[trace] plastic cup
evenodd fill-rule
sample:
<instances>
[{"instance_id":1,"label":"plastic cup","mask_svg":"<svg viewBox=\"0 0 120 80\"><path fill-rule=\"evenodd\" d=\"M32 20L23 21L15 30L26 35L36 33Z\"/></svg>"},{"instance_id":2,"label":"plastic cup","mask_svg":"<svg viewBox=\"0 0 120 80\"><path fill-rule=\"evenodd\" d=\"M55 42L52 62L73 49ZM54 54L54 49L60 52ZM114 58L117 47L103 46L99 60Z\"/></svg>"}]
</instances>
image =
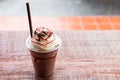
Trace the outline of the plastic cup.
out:
<instances>
[{"instance_id":1,"label":"plastic cup","mask_svg":"<svg viewBox=\"0 0 120 80\"><path fill-rule=\"evenodd\" d=\"M35 72L35 75L38 80L39 80L38 78L40 78L40 79L41 80L52 80L53 75L54 71L55 63L58 50L58 49L61 45L61 41L58 47L53 50L45 52L39 51L36 50L35 52L35 50L31 48L30 43L30 38L29 36L26 40L26 45L30 52L33 64Z\"/></svg>"}]
</instances>

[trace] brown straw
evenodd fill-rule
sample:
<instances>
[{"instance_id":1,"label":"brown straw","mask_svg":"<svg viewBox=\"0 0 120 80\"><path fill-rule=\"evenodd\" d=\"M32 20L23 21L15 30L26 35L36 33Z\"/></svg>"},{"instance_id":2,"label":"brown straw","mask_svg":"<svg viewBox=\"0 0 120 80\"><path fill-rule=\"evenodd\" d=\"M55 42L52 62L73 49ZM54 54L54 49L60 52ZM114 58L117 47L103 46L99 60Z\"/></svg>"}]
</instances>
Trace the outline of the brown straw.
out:
<instances>
[{"instance_id":1,"label":"brown straw","mask_svg":"<svg viewBox=\"0 0 120 80\"><path fill-rule=\"evenodd\" d=\"M29 23L30 34L32 38L33 34L32 36L33 31L32 26L31 18L30 9L28 1L26 4L27 11Z\"/></svg>"}]
</instances>

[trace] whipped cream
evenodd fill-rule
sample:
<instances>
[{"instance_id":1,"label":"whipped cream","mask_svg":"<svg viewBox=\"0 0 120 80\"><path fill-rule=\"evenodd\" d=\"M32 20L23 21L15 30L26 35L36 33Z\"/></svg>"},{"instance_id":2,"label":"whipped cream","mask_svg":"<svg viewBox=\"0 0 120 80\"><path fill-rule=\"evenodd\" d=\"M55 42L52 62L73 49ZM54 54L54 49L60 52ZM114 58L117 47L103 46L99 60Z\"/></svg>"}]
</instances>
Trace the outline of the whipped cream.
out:
<instances>
[{"instance_id":1,"label":"whipped cream","mask_svg":"<svg viewBox=\"0 0 120 80\"><path fill-rule=\"evenodd\" d=\"M34 32L34 34L32 38L30 37L29 36L26 40L26 44L28 48L36 52L43 52L41 53L49 52L53 51L57 49L61 46L61 41L60 37L59 37L51 30L45 27L40 27L36 28L36 30Z\"/></svg>"}]
</instances>

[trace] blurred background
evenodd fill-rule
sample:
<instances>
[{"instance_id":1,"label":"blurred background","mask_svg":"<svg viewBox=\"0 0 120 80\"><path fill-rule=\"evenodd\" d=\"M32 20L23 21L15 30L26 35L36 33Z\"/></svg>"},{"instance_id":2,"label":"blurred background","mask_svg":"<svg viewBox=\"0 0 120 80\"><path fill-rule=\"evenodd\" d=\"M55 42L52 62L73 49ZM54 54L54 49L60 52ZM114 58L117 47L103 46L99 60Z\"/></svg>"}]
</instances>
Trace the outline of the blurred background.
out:
<instances>
[{"instance_id":1,"label":"blurred background","mask_svg":"<svg viewBox=\"0 0 120 80\"><path fill-rule=\"evenodd\" d=\"M16 29L22 30L26 30L28 29L24 27L27 26L28 26L26 7L25 2L28 1L30 4L31 12L33 21L33 25L36 26L40 25L47 26L56 26L57 23L58 24L63 26L67 26L65 25L72 22L68 22L69 20L67 20L69 16L70 20L71 21L76 23L79 24L80 24L79 27L75 28L75 27L77 25L71 24L75 26L74 27L70 28L68 24L66 30L69 29L73 29L74 31L74 28L78 30L79 29L86 29L82 27L84 26L84 23L80 22L82 17L88 17L86 18L89 22L89 20L92 16L93 21L96 21L96 16L98 16L106 21L108 19L107 21L110 21L111 24L111 16L116 16L114 17L118 19L117 20L119 23L120 8L120 0L4 0L0 0L0 29L2 30L18 30ZM60 27L55 28L58 29L60 29ZM115 25L112 25L112 29L113 27ZM117 26L119 25L117 22ZM74 22L76 21L78 21L79 22ZM87 26L91 29L90 27L92 27ZM108 18L110 17L110 20ZM53 22L50 22L51 20ZM55 23L55 24L53 24L51 23ZM99 23L95 24L98 25L98 24ZM98 29L100 28L95 28ZM11 28L10 26L11 24ZM106 29L108 29L107 27ZM71 17L73 18L70 18ZM6 29L5 28L6 26Z\"/></svg>"},{"instance_id":2,"label":"blurred background","mask_svg":"<svg viewBox=\"0 0 120 80\"><path fill-rule=\"evenodd\" d=\"M93 15L91 16L98 15L119 15L120 13L120 0L0 0L0 15L3 16L25 16L26 14L25 2L28 1L30 2L31 10L33 16L84 16Z\"/></svg>"}]
</instances>

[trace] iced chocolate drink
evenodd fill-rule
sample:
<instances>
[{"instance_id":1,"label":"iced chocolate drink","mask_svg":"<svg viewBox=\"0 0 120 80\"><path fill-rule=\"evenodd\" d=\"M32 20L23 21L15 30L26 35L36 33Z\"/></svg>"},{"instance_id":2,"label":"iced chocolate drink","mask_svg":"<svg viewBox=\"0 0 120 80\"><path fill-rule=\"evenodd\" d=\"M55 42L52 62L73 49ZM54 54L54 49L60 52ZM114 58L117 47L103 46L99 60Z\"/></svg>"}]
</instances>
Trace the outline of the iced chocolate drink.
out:
<instances>
[{"instance_id":1,"label":"iced chocolate drink","mask_svg":"<svg viewBox=\"0 0 120 80\"><path fill-rule=\"evenodd\" d=\"M53 31L48 29L49 28L42 27L38 27L34 32L34 34L32 38L30 37L29 36L26 40L26 45L29 49L31 54L32 59L34 68L35 69L35 73L37 77L48 77L52 75L54 71L55 61L58 49L61 45L61 40Z\"/></svg>"}]
</instances>

